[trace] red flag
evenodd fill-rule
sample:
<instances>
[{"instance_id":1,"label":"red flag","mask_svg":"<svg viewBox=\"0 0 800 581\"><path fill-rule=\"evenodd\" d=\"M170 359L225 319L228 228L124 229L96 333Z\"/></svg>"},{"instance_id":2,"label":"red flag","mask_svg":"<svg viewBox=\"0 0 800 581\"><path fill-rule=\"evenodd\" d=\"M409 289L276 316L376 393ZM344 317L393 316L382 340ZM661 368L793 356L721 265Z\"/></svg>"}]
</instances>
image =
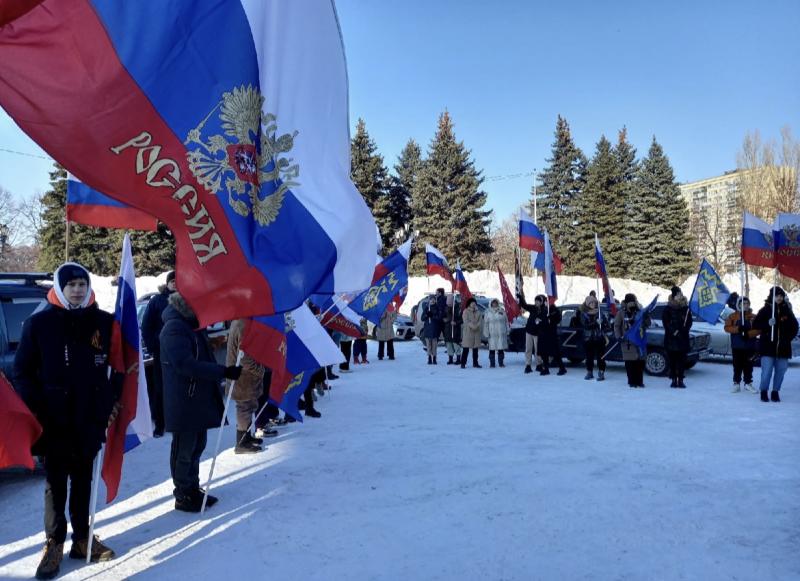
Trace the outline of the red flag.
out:
<instances>
[{"instance_id":1,"label":"red flag","mask_svg":"<svg viewBox=\"0 0 800 581\"><path fill-rule=\"evenodd\" d=\"M38 439L42 432L42 427L15 391L4 375L0 372L0 468L15 466L24 466L30 469L35 468L35 463L31 453L31 447Z\"/></svg>"},{"instance_id":2,"label":"red flag","mask_svg":"<svg viewBox=\"0 0 800 581\"><path fill-rule=\"evenodd\" d=\"M520 315L521 311L519 305L513 296L507 284L503 274L499 266L498 267L498 271L504 307L509 323L513 322L513 319Z\"/></svg>"}]
</instances>

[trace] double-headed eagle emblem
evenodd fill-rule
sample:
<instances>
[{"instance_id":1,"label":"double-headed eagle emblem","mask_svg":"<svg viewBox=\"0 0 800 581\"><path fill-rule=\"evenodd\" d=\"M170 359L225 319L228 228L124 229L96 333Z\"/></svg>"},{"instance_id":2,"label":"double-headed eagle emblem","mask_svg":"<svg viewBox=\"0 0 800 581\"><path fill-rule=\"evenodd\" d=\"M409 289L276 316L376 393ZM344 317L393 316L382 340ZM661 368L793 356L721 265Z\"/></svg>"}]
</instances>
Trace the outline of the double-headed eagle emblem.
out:
<instances>
[{"instance_id":1,"label":"double-headed eagle emblem","mask_svg":"<svg viewBox=\"0 0 800 581\"><path fill-rule=\"evenodd\" d=\"M201 185L216 195L226 193L229 205L239 216L248 217L251 213L259 225L267 226L276 220L286 192L291 188L298 185L299 165L284 155L292 149L297 132L278 134L276 115L264 111L265 99L256 88L246 85L224 93L221 102L187 136L185 143L190 149L187 154L190 169ZM217 109L222 134L204 136L205 127Z\"/></svg>"}]
</instances>

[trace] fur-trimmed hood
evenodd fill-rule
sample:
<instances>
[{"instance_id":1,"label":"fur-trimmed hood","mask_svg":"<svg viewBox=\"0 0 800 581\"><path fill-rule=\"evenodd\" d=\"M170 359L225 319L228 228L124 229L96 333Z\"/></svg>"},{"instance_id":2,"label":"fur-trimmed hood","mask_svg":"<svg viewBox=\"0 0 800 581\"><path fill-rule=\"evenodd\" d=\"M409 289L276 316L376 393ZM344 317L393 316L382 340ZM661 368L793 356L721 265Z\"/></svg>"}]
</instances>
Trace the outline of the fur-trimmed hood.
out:
<instances>
[{"instance_id":1,"label":"fur-trimmed hood","mask_svg":"<svg viewBox=\"0 0 800 581\"><path fill-rule=\"evenodd\" d=\"M195 329L198 325L198 320L195 313L182 295L178 292L175 292L169 295L168 304L179 315L191 323ZM167 315L167 311L165 311L165 315Z\"/></svg>"},{"instance_id":2,"label":"fur-trimmed hood","mask_svg":"<svg viewBox=\"0 0 800 581\"><path fill-rule=\"evenodd\" d=\"M682 295L672 296L668 299L668 306L672 308L682 308L688 306L688 300L685 295L680 294Z\"/></svg>"}]
</instances>

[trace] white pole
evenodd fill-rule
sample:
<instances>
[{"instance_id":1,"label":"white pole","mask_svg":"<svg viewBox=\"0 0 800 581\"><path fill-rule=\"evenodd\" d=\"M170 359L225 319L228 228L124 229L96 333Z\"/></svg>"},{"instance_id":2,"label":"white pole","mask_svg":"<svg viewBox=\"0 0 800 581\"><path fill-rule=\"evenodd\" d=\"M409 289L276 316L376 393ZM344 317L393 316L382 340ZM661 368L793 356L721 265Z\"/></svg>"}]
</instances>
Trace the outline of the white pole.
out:
<instances>
[{"instance_id":1,"label":"white pole","mask_svg":"<svg viewBox=\"0 0 800 581\"><path fill-rule=\"evenodd\" d=\"M777 266L774 270L774 277L772 293L772 319L774 322L775 316L775 297L776 293L775 292L777 284L778 274ZM771 341L774 341L775 335L775 327L774 323L771 327Z\"/></svg>"},{"instance_id":2,"label":"white pole","mask_svg":"<svg viewBox=\"0 0 800 581\"><path fill-rule=\"evenodd\" d=\"M90 506L91 510L90 514L89 529L87 544L86 564L90 563L96 512L96 506L100 474L100 470L103 460L104 447L102 446L95 459L94 471L91 491Z\"/></svg>"},{"instance_id":3,"label":"white pole","mask_svg":"<svg viewBox=\"0 0 800 581\"><path fill-rule=\"evenodd\" d=\"M740 266L740 291L741 311L740 320L744 326L744 310L743 299L745 295L745 269L743 261Z\"/></svg>"},{"instance_id":4,"label":"white pole","mask_svg":"<svg viewBox=\"0 0 800 581\"><path fill-rule=\"evenodd\" d=\"M536 182L536 169L534 168L534 217L534 224L538 225L538 211L537 198L538 198ZM538 279L536 269L532 267L535 286L534 289L535 292L534 295L538 295Z\"/></svg>"},{"instance_id":5,"label":"white pole","mask_svg":"<svg viewBox=\"0 0 800 581\"><path fill-rule=\"evenodd\" d=\"M216 461L220 446L222 433L223 433L229 407L236 381L234 380L231 384L230 388L227 394L220 426L217 436L214 453L207 481L205 487L205 491L201 507L201 514L204 513L210 488ZM236 366L240 365L244 353L240 350L239 350L236 362Z\"/></svg>"}]
</instances>

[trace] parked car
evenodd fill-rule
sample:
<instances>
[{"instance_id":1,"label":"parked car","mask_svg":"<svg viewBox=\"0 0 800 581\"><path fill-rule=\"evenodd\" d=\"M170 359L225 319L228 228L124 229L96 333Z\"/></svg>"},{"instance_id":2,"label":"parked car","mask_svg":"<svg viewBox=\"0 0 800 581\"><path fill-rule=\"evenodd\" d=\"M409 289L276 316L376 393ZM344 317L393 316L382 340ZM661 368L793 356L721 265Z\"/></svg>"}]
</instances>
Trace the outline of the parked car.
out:
<instances>
[{"instance_id":1,"label":"parked car","mask_svg":"<svg viewBox=\"0 0 800 581\"><path fill-rule=\"evenodd\" d=\"M411 317L400 314L398 314L393 326L395 339L406 341L413 339L416 335L416 331Z\"/></svg>"},{"instance_id":2,"label":"parked car","mask_svg":"<svg viewBox=\"0 0 800 581\"><path fill-rule=\"evenodd\" d=\"M576 364L581 362L586 358L581 329L572 326L572 320L579 306L578 304L569 304L555 307L561 309L562 319L558 331L562 357ZM664 338L664 332L662 328L652 325L647 331L647 341L648 349L645 366L647 373L651 375L663 376L668 374L668 362L665 350L663 346ZM690 350L687 356L687 368L691 368L702 358L706 355L711 338L709 333L692 329L690 333ZM613 330L609 329L606 334L606 340L607 348L614 347L606 357L606 361L622 361L621 345L617 342L613 335ZM525 340L524 326L522 329L513 329L511 334L514 352L524 350ZM606 308L602 307L604 313L609 314Z\"/></svg>"},{"instance_id":3,"label":"parked car","mask_svg":"<svg viewBox=\"0 0 800 581\"><path fill-rule=\"evenodd\" d=\"M43 308L47 301L46 296L52 285L52 273L0 273L0 302L2 306L0 310L0 359L2 363L2 371L10 378L12 370L14 357L21 337L23 322L38 308Z\"/></svg>"}]
</instances>

